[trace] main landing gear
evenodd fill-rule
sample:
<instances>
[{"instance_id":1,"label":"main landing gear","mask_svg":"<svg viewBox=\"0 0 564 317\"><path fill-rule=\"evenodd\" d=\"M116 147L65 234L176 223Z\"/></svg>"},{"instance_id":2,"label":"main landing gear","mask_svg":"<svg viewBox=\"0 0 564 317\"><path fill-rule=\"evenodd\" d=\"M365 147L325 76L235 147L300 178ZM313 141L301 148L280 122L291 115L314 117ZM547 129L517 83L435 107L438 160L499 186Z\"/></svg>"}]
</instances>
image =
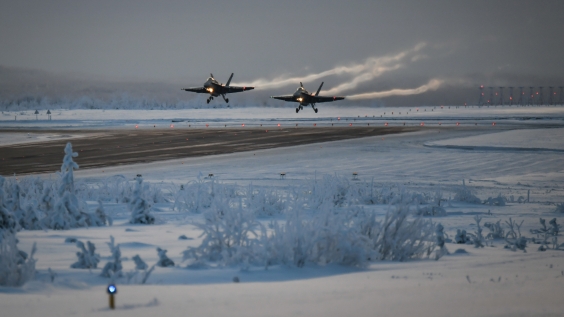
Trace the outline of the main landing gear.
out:
<instances>
[{"instance_id":1,"label":"main landing gear","mask_svg":"<svg viewBox=\"0 0 564 317\"><path fill-rule=\"evenodd\" d=\"M316 113L319 111L317 110L319 109L315 108L315 104L310 105L312 106L312 108L315 112Z\"/></svg>"},{"instance_id":2,"label":"main landing gear","mask_svg":"<svg viewBox=\"0 0 564 317\"><path fill-rule=\"evenodd\" d=\"M207 104L209 104L212 99L213 101L213 97L209 97L207 100Z\"/></svg>"},{"instance_id":3,"label":"main landing gear","mask_svg":"<svg viewBox=\"0 0 564 317\"><path fill-rule=\"evenodd\" d=\"M224 95L222 95L222 97L226 103L229 103L229 99L227 97L226 99Z\"/></svg>"}]
</instances>

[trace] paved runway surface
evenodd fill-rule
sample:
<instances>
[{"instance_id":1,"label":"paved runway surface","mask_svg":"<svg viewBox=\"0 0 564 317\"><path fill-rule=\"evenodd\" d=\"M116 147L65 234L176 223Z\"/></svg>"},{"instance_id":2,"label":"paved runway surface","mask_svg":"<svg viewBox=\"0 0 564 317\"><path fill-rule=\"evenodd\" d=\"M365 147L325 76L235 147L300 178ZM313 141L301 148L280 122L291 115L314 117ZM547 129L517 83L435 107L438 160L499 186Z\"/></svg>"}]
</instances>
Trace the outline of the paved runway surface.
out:
<instances>
[{"instance_id":1,"label":"paved runway surface","mask_svg":"<svg viewBox=\"0 0 564 317\"><path fill-rule=\"evenodd\" d=\"M79 134L88 136L83 138L72 139L73 150L79 154L75 159L81 169L99 167L150 162L173 159L230 153L314 143L414 131L416 127L362 127L328 128L278 128L273 130L257 129L189 129L145 130L125 131L127 130L96 131L88 130L40 131L46 133ZM63 159L66 140L10 145L0 147L0 174L5 176L51 172L59 170ZM0 130L1 132L37 133L37 130L29 131L18 130L14 131Z\"/></svg>"}]
</instances>

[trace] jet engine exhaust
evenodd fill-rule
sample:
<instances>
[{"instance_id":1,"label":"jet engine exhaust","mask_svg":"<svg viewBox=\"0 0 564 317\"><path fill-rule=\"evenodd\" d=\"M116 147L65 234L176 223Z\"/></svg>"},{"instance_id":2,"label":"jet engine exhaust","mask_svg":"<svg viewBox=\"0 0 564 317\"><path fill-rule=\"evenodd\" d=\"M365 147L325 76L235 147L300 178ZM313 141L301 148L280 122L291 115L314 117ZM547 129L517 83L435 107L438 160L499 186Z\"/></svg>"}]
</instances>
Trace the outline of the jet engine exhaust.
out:
<instances>
[{"instance_id":1,"label":"jet engine exhaust","mask_svg":"<svg viewBox=\"0 0 564 317\"><path fill-rule=\"evenodd\" d=\"M439 79L431 79L427 84L420 86L416 88L408 89L391 89L386 91L372 92L358 94L352 95L347 96L347 99L357 100L362 99L382 98L386 97L395 96L401 96L414 95L424 93L431 90L437 90L442 85L444 81Z\"/></svg>"},{"instance_id":2,"label":"jet engine exhaust","mask_svg":"<svg viewBox=\"0 0 564 317\"><path fill-rule=\"evenodd\" d=\"M349 66L338 66L322 72L299 76L292 77L282 76L270 80L264 79L258 79L252 82L246 83L242 83L243 86L256 86L262 89L277 88L293 85L299 82L311 82L328 76L337 75L353 75L351 80L336 87L326 92L330 94L336 94L343 91L356 88L360 83L372 80L384 74L404 67L406 62L414 62L424 57L416 53L426 47L426 43L419 43L413 47L395 54L368 58L361 65L360 63Z\"/></svg>"}]
</instances>

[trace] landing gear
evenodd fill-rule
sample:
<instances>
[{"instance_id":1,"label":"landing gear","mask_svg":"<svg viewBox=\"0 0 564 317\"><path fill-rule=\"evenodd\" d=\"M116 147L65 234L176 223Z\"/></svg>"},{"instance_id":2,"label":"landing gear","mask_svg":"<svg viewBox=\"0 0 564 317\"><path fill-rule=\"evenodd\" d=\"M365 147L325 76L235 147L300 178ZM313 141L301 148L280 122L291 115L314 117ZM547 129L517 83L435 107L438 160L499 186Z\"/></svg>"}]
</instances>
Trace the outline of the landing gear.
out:
<instances>
[{"instance_id":1,"label":"landing gear","mask_svg":"<svg viewBox=\"0 0 564 317\"><path fill-rule=\"evenodd\" d=\"M296 108L296 113L300 112L299 111L299 107Z\"/></svg>"},{"instance_id":2,"label":"landing gear","mask_svg":"<svg viewBox=\"0 0 564 317\"><path fill-rule=\"evenodd\" d=\"M224 100L226 101L224 102L229 103L229 99L228 98Z\"/></svg>"},{"instance_id":3,"label":"landing gear","mask_svg":"<svg viewBox=\"0 0 564 317\"><path fill-rule=\"evenodd\" d=\"M207 99L207 103L209 104L212 99L213 101L213 97L211 96Z\"/></svg>"},{"instance_id":4,"label":"landing gear","mask_svg":"<svg viewBox=\"0 0 564 317\"><path fill-rule=\"evenodd\" d=\"M319 112L318 111L318 109L316 108L314 108L315 113Z\"/></svg>"},{"instance_id":5,"label":"landing gear","mask_svg":"<svg viewBox=\"0 0 564 317\"><path fill-rule=\"evenodd\" d=\"M224 97L226 96L225 95L221 95L225 102L228 103L229 103L229 99Z\"/></svg>"},{"instance_id":6,"label":"landing gear","mask_svg":"<svg viewBox=\"0 0 564 317\"><path fill-rule=\"evenodd\" d=\"M311 104L312 108L315 112L316 113L319 111L317 110L319 109L315 108L315 104Z\"/></svg>"}]
</instances>

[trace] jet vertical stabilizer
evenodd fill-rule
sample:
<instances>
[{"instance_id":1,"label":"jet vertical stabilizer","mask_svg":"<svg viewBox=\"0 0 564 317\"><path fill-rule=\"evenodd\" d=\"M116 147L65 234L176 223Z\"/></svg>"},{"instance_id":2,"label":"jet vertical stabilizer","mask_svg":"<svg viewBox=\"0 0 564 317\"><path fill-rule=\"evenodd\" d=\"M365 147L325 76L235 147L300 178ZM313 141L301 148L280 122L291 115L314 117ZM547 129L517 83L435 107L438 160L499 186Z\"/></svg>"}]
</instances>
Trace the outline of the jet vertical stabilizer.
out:
<instances>
[{"instance_id":1,"label":"jet vertical stabilizer","mask_svg":"<svg viewBox=\"0 0 564 317\"><path fill-rule=\"evenodd\" d=\"M232 73L227 82L225 86L229 86L230 83L233 77L234 73Z\"/></svg>"},{"instance_id":2,"label":"jet vertical stabilizer","mask_svg":"<svg viewBox=\"0 0 564 317\"><path fill-rule=\"evenodd\" d=\"M324 83L325 82L322 82L317 91L315 95L316 96L318 96L321 89Z\"/></svg>"}]
</instances>

